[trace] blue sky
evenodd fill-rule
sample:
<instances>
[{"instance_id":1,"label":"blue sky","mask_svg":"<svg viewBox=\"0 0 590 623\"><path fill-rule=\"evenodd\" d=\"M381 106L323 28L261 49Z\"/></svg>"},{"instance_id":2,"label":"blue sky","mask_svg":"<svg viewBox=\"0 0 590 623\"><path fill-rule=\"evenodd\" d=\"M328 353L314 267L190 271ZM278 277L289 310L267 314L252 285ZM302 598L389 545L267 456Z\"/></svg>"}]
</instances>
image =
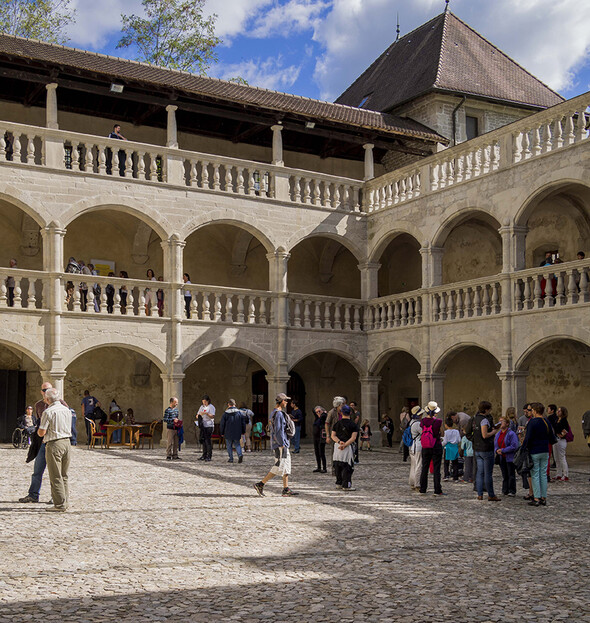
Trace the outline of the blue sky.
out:
<instances>
[{"instance_id":1,"label":"blue sky","mask_svg":"<svg viewBox=\"0 0 590 623\"><path fill-rule=\"evenodd\" d=\"M395 38L396 20L399 13L402 36L444 10L444 0L206 0L206 11L218 14L216 30L224 42L218 49L219 63L211 67L209 75L222 78L241 75L253 86L259 86L319 99L334 100ZM590 13L580 0L451 0L450 7L454 13L543 81L568 98L590 90ZM71 0L77 11L77 22L69 31L72 46L119 56L129 56L129 51L115 49L120 33L120 13L141 12L141 0Z\"/></svg>"}]
</instances>

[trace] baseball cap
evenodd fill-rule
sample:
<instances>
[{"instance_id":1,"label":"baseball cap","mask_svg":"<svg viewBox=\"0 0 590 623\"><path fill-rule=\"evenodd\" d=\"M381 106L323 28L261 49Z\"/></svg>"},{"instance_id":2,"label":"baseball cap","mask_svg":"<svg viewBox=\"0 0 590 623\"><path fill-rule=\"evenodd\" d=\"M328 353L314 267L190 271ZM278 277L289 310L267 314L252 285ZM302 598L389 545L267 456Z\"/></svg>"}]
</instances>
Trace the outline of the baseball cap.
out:
<instances>
[{"instance_id":1,"label":"baseball cap","mask_svg":"<svg viewBox=\"0 0 590 623\"><path fill-rule=\"evenodd\" d=\"M284 400L291 400L291 397L290 397L283 393L279 393L276 397L276 398L275 402L278 403L283 401Z\"/></svg>"}]
</instances>

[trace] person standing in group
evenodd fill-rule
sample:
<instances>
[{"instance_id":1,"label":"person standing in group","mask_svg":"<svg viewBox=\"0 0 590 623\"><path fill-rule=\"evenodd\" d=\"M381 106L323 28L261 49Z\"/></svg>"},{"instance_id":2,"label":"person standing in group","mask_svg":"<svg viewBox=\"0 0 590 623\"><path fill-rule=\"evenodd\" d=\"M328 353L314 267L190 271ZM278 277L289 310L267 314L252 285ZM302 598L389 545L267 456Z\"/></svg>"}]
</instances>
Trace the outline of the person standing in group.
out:
<instances>
[{"instance_id":1,"label":"person standing in group","mask_svg":"<svg viewBox=\"0 0 590 623\"><path fill-rule=\"evenodd\" d=\"M530 404L532 411L532 417L527 426L525 436L522 445L527 448L532 460L531 476L533 491L533 499L529 501L529 505L534 506L546 506L547 489L546 468L549 457L548 448L555 440L555 436L552 428L549 422L543 417L544 407L541 403L535 402Z\"/></svg>"},{"instance_id":2,"label":"person standing in group","mask_svg":"<svg viewBox=\"0 0 590 623\"><path fill-rule=\"evenodd\" d=\"M246 403L242 401L239 406L239 408L243 415L246 421L246 429L244 434L242 438L243 440L243 447L246 452L251 452L252 438L251 440L253 422L254 414L252 410L247 407Z\"/></svg>"},{"instance_id":3,"label":"person standing in group","mask_svg":"<svg viewBox=\"0 0 590 623\"><path fill-rule=\"evenodd\" d=\"M177 397L171 397L169 407L165 410L163 419L167 430L167 443L166 460L181 460L178 455L179 443L178 430L182 424L182 420L179 412L178 405L179 402Z\"/></svg>"},{"instance_id":4,"label":"person standing in group","mask_svg":"<svg viewBox=\"0 0 590 623\"><path fill-rule=\"evenodd\" d=\"M236 407L236 401L233 399L228 399L227 408L221 418L219 429L220 434L225 437L227 451L229 456L228 462L233 464L233 448L235 447L238 458L238 463L242 463L243 459L242 448L240 442L242 436L246 430L246 418L242 412Z\"/></svg>"},{"instance_id":5,"label":"person standing in group","mask_svg":"<svg viewBox=\"0 0 590 623\"><path fill-rule=\"evenodd\" d=\"M564 406L557 408L556 417L556 422L554 426L554 431L557 438L557 442L553 446L557 470L555 481L569 481L568 465L566 455L567 446L568 442L573 441L573 435L568 420L568 410Z\"/></svg>"},{"instance_id":6,"label":"person standing in group","mask_svg":"<svg viewBox=\"0 0 590 623\"><path fill-rule=\"evenodd\" d=\"M69 501L68 480L68 473L70 461L71 413L69 407L61 404L58 390L50 388L45 391L45 400L48 406L43 412L37 434L45 441L45 453L52 494L53 506L47 507L47 511L63 512L67 510Z\"/></svg>"},{"instance_id":7,"label":"person standing in group","mask_svg":"<svg viewBox=\"0 0 590 623\"><path fill-rule=\"evenodd\" d=\"M500 429L496 434L494 440L494 448L497 458L498 456L503 479L502 484L502 494L513 497L516 495L516 480L514 462L514 455L519 446L519 442L517 434L510 428L511 422L509 415L500 416Z\"/></svg>"},{"instance_id":8,"label":"person standing in group","mask_svg":"<svg viewBox=\"0 0 590 623\"><path fill-rule=\"evenodd\" d=\"M153 303L153 294L151 289L152 288L148 287L144 289L144 300L146 315L151 316L151 310ZM146 279L152 281L156 281L155 274L151 268L146 271Z\"/></svg>"},{"instance_id":9,"label":"person standing in group","mask_svg":"<svg viewBox=\"0 0 590 623\"><path fill-rule=\"evenodd\" d=\"M461 440L460 432L454 427L454 423L452 417L447 416L445 423L445 430L442 443L444 450L444 480L447 481L450 479L450 468L452 465L452 478L454 482L458 482L459 478L459 447Z\"/></svg>"},{"instance_id":10,"label":"person standing in group","mask_svg":"<svg viewBox=\"0 0 590 623\"><path fill-rule=\"evenodd\" d=\"M325 422L327 415L326 411L319 405L314 408L313 437L314 449L317 467L313 472L316 473L327 473L326 458L325 447L326 449L326 439Z\"/></svg>"},{"instance_id":11,"label":"person standing in group","mask_svg":"<svg viewBox=\"0 0 590 623\"><path fill-rule=\"evenodd\" d=\"M461 439L460 448L464 461L464 466L463 477L461 481L463 483L473 483L474 461L473 442L467 437L467 427L464 427L462 431L463 435Z\"/></svg>"},{"instance_id":12,"label":"person standing in group","mask_svg":"<svg viewBox=\"0 0 590 623\"><path fill-rule=\"evenodd\" d=\"M427 405L424 415L420 423L421 430L422 462L420 477L420 494L426 494L428 483L428 472L432 461L433 467L434 495L447 495L442 492L441 484L441 467L443 452L440 433L442 425L442 420L434 416L440 412L440 408L435 401L430 401Z\"/></svg>"},{"instance_id":13,"label":"person standing in group","mask_svg":"<svg viewBox=\"0 0 590 623\"><path fill-rule=\"evenodd\" d=\"M400 440L399 447L399 453L403 453L403 462L407 462L409 455L409 448L404 444L403 439L403 434L406 428L410 425L411 421L410 409L408 406L404 406L401 411L399 416L400 420L400 432L402 436Z\"/></svg>"},{"instance_id":14,"label":"person standing in group","mask_svg":"<svg viewBox=\"0 0 590 623\"><path fill-rule=\"evenodd\" d=\"M381 423L382 437L382 446L393 447L393 441L394 425L393 421L389 415L386 413L382 415Z\"/></svg>"},{"instance_id":15,"label":"person standing in group","mask_svg":"<svg viewBox=\"0 0 590 623\"><path fill-rule=\"evenodd\" d=\"M292 453L297 455L300 451L300 442L302 426L304 417L299 405L298 399L294 398L291 400L292 410L290 416L295 425L295 434L292 440Z\"/></svg>"},{"instance_id":16,"label":"person standing in group","mask_svg":"<svg viewBox=\"0 0 590 623\"><path fill-rule=\"evenodd\" d=\"M492 406L490 402L486 401L480 401L478 408L478 412L474 417L472 421L473 441L473 445L476 462L476 485L478 500L483 500L484 481L488 497L488 501L496 502L502 500L494 494L493 482L494 452L494 439L496 430L499 426L494 426L491 414Z\"/></svg>"},{"instance_id":17,"label":"person standing in group","mask_svg":"<svg viewBox=\"0 0 590 623\"><path fill-rule=\"evenodd\" d=\"M360 429L360 450L364 449L364 444L367 444L367 450L371 452L371 441L372 433L369 420L365 419L362 423Z\"/></svg>"},{"instance_id":18,"label":"person standing in group","mask_svg":"<svg viewBox=\"0 0 590 623\"><path fill-rule=\"evenodd\" d=\"M509 419L509 428L516 433L518 429L518 419L516 413L516 407L507 407L505 416Z\"/></svg>"},{"instance_id":19,"label":"person standing in group","mask_svg":"<svg viewBox=\"0 0 590 623\"><path fill-rule=\"evenodd\" d=\"M84 415L87 437L87 445L90 445L91 439L91 429L89 420L96 421L96 418L94 414L96 408L101 406L100 402L93 396L91 396L89 390L85 390L84 395L81 402L82 410Z\"/></svg>"},{"instance_id":20,"label":"person standing in group","mask_svg":"<svg viewBox=\"0 0 590 623\"><path fill-rule=\"evenodd\" d=\"M420 491L420 481L422 466L422 459L421 432L421 418L425 412L420 406L414 406L411 411L411 418L409 426L412 444L409 448L410 465L409 484L414 491Z\"/></svg>"},{"instance_id":21,"label":"person standing in group","mask_svg":"<svg viewBox=\"0 0 590 623\"><path fill-rule=\"evenodd\" d=\"M203 455L197 460L201 460L209 462L212 460L212 436L214 429L215 422L214 420L216 411L215 408L211 403L210 397L207 395L203 395L202 400L202 404L196 416L201 416L202 422L202 429Z\"/></svg>"},{"instance_id":22,"label":"person standing in group","mask_svg":"<svg viewBox=\"0 0 590 623\"><path fill-rule=\"evenodd\" d=\"M326 442L329 446L332 442L331 432L335 423L341 419L341 408L346 402L346 398L342 396L335 396L333 399L333 407L327 414L325 425L326 435ZM332 474L335 475L335 469L332 463Z\"/></svg>"},{"instance_id":23,"label":"person standing in group","mask_svg":"<svg viewBox=\"0 0 590 623\"><path fill-rule=\"evenodd\" d=\"M350 419L352 409L347 405L343 405L341 409L342 419L335 424L332 431L332 440L334 443L333 458L336 474L336 488L346 491L353 491L356 489L352 485L352 476L354 469L354 452L353 447L358 435L358 428Z\"/></svg>"},{"instance_id":24,"label":"person standing in group","mask_svg":"<svg viewBox=\"0 0 590 623\"><path fill-rule=\"evenodd\" d=\"M359 431L359 434L356 441L353 445L355 455L354 460L355 464L359 464L359 453L360 439L361 417L361 413L356 402L351 400L349 404L352 410L351 416L351 420L357 427Z\"/></svg>"},{"instance_id":25,"label":"person standing in group","mask_svg":"<svg viewBox=\"0 0 590 623\"><path fill-rule=\"evenodd\" d=\"M274 453L274 465L266 476L260 481L253 485L259 496L264 496L264 486L273 478L277 475L281 476L283 481L282 496L286 497L299 495L290 489L288 483L289 477L291 473L291 459L289 449L290 446L289 429L294 433L294 426L292 422L289 424L289 416L286 411L288 401L292 399L283 393L279 393L276 398L275 402L276 406L269 419L271 448Z\"/></svg>"}]
</instances>

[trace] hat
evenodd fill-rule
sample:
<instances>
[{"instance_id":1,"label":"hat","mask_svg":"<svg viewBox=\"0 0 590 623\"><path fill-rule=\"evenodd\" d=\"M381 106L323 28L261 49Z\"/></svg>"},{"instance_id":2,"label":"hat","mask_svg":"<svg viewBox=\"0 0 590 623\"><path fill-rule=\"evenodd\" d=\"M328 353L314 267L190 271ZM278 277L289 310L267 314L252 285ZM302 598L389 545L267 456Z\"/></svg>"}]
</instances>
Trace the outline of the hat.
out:
<instances>
[{"instance_id":1,"label":"hat","mask_svg":"<svg viewBox=\"0 0 590 623\"><path fill-rule=\"evenodd\" d=\"M440 408L437 403L438 402L433 401L429 401L427 405L427 411L438 413L440 412Z\"/></svg>"},{"instance_id":2,"label":"hat","mask_svg":"<svg viewBox=\"0 0 590 623\"><path fill-rule=\"evenodd\" d=\"M283 393L279 393L276 397L276 399L275 401L277 404L283 401L284 400L291 400L291 397L290 397Z\"/></svg>"},{"instance_id":3,"label":"hat","mask_svg":"<svg viewBox=\"0 0 590 623\"><path fill-rule=\"evenodd\" d=\"M412 408L411 411L412 416L419 416L424 414L424 410L418 405Z\"/></svg>"},{"instance_id":4,"label":"hat","mask_svg":"<svg viewBox=\"0 0 590 623\"><path fill-rule=\"evenodd\" d=\"M351 410L350 406L346 405L343 405L341 408L341 413L344 415L349 415L351 414Z\"/></svg>"}]
</instances>

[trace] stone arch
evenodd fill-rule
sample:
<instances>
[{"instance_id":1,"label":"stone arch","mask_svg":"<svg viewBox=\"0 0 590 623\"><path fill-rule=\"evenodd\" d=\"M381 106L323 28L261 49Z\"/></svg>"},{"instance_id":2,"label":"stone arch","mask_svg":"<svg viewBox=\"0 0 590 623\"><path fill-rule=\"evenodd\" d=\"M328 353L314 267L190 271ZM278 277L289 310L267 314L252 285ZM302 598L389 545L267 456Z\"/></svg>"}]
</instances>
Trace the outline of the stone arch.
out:
<instances>
[{"instance_id":1,"label":"stone arch","mask_svg":"<svg viewBox=\"0 0 590 623\"><path fill-rule=\"evenodd\" d=\"M369 366L369 375L378 375L379 371L391 356L397 353L406 353L415 359L421 367L420 358L420 353L414 344L407 343L402 347L398 346L400 345L391 347L380 353L375 357L373 359Z\"/></svg>"},{"instance_id":2,"label":"stone arch","mask_svg":"<svg viewBox=\"0 0 590 623\"><path fill-rule=\"evenodd\" d=\"M403 231L396 227L394 231L388 233L381 238L375 249L370 255L370 261L379 265L377 283L378 281L378 297L388 296L416 290L422 287L423 273L422 269L423 257L420 251L421 247L420 239L416 235L421 235L413 228L413 233Z\"/></svg>"},{"instance_id":3,"label":"stone arch","mask_svg":"<svg viewBox=\"0 0 590 623\"><path fill-rule=\"evenodd\" d=\"M515 370L519 371L526 370L530 361L531 355L538 349L553 342L562 341L569 341L580 346L580 352L590 348L590 340L587 333L583 334L581 330L574 328L571 335L563 334L557 334L541 338L530 344L518 358L515 365Z\"/></svg>"},{"instance_id":4,"label":"stone arch","mask_svg":"<svg viewBox=\"0 0 590 623\"><path fill-rule=\"evenodd\" d=\"M330 229L325 229L320 226L309 227L309 231L303 235L294 233L284 246L287 251L291 252L297 245L306 240L317 237L330 239L340 243L343 246L360 262L364 256L364 252L353 242L349 238Z\"/></svg>"},{"instance_id":5,"label":"stone arch","mask_svg":"<svg viewBox=\"0 0 590 623\"><path fill-rule=\"evenodd\" d=\"M473 341L463 342L455 344L443 352L436 361L432 369L435 374L444 373L449 362L458 354L462 351L472 347L477 348L489 354L495 359L499 366L501 365L499 357L489 349L489 344L487 345Z\"/></svg>"},{"instance_id":6,"label":"stone arch","mask_svg":"<svg viewBox=\"0 0 590 623\"><path fill-rule=\"evenodd\" d=\"M496 231L500 230L501 224L498 220L491 212L479 207L466 207L452 212L439 227L432 239L431 243L433 247L442 247L451 231L457 227L472 219L481 220Z\"/></svg>"},{"instance_id":7,"label":"stone arch","mask_svg":"<svg viewBox=\"0 0 590 623\"><path fill-rule=\"evenodd\" d=\"M0 201L4 201L21 210L38 224L40 228L44 228L47 224L46 219L42 216L40 206L33 206L29 198L23 193L16 189L7 186L0 193Z\"/></svg>"},{"instance_id":8,"label":"stone arch","mask_svg":"<svg viewBox=\"0 0 590 623\"><path fill-rule=\"evenodd\" d=\"M151 345L151 350L146 349L142 344L146 344L144 340L136 340L133 336L121 334L113 341L98 343L96 336L79 341L63 353L64 368L66 368L81 356L93 350L101 348L116 347L130 350L138 353L144 356L152 362L162 373L166 373L166 354L159 348Z\"/></svg>"},{"instance_id":9,"label":"stone arch","mask_svg":"<svg viewBox=\"0 0 590 623\"><path fill-rule=\"evenodd\" d=\"M405 234L413 238L420 247L425 238L424 233L414 225L405 221L395 222L395 229L391 230L380 236L369 251L368 256L370 262L378 262L383 253L391 242L397 237Z\"/></svg>"},{"instance_id":10,"label":"stone arch","mask_svg":"<svg viewBox=\"0 0 590 623\"><path fill-rule=\"evenodd\" d=\"M252 359L268 373L272 373L275 368L274 361L269 360L267 351L253 342L233 336L229 337L221 335L211 341L200 339L197 340L185 350L182 356L182 367L183 371L205 356L216 352L231 351L240 353Z\"/></svg>"},{"instance_id":11,"label":"stone arch","mask_svg":"<svg viewBox=\"0 0 590 623\"><path fill-rule=\"evenodd\" d=\"M289 362L288 369L291 370L304 359L309 356L320 353L329 353L340 357L352 365L358 373L362 376L366 375L366 368L363 362L358 359L354 353L354 347L344 342L335 345L334 341L326 340L317 340L296 351L296 353Z\"/></svg>"},{"instance_id":12,"label":"stone arch","mask_svg":"<svg viewBox=\"0 0 590 623\"><path fill-rule=\"evenodd\" d=\"M30 358L39 368L41 370L45 370L45 364L42 353L36 353L34 349L36 345L25 337L26 336L19 335L18 339L18 343L4 338L0 338L0 345L4 346L9 350L22 354Z\"/></svg>"}]
</instances>

